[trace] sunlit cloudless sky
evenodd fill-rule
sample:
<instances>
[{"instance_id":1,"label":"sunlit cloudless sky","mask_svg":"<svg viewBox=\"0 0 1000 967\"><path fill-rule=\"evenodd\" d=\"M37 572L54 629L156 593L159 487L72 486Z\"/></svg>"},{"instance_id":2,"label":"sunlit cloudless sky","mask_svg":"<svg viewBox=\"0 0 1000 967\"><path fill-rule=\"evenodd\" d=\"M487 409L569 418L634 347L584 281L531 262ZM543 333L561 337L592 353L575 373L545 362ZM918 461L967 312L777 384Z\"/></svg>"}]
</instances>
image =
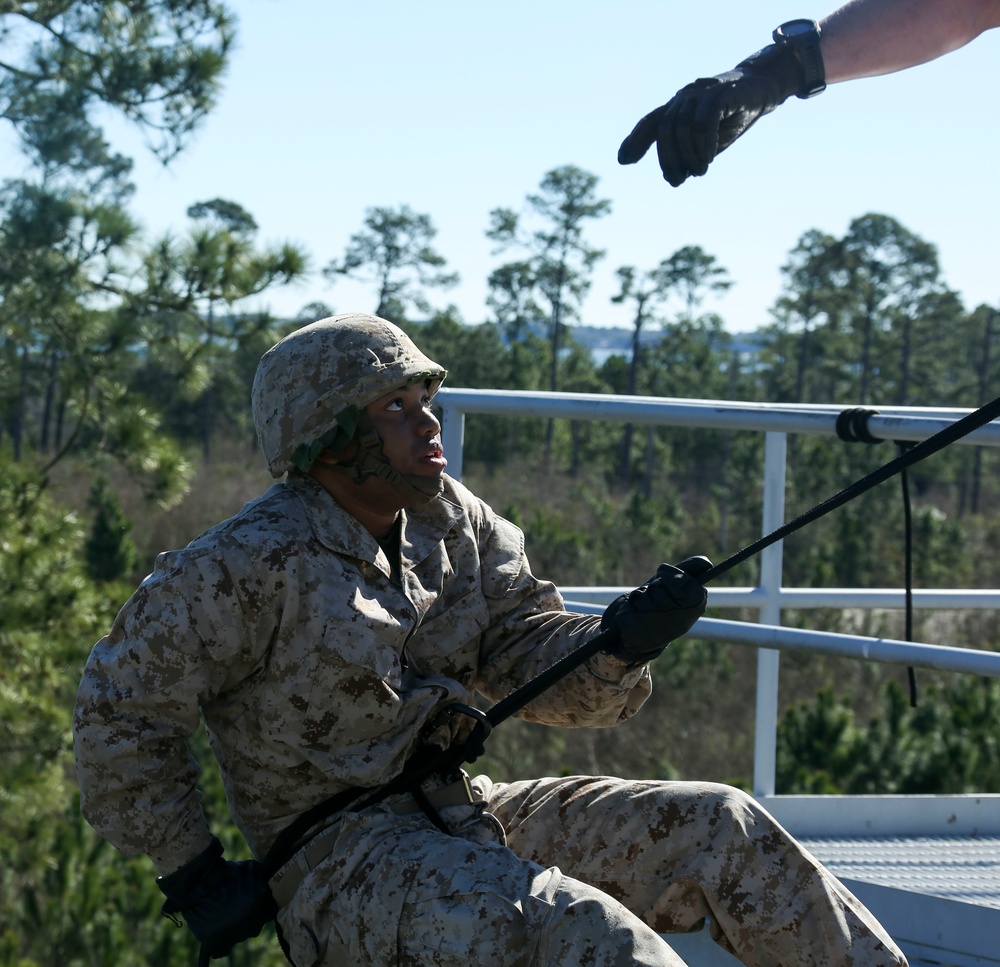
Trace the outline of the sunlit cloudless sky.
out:
<instances>
[{"instance_id":1,"label":"sunlit cloudless sky","mask_svg":"<svg viewBox=\"0 0 1000 967\"><path fill-rule=\"evenodd\" d=\"M584 324L630 326L628 310L611 304L619 265L649 269L684 245L699 245L728 271L735 284L726 296L704 303L735 333L765 325L782 283L780 268L803 233L815 227L840 237L854 218L873 211L889 215L938 248L945 282L960 292L967 307L999 302L996 175L999 118L993 86L1000 31L988 33L957 53L899 74L835 85L809 101L790 100L719 157L706 175L673 189L663 181L653 151L636 166L618 166L616 148L638 119L695 77L722 72L770 41L772 27L795 16L819 19L837 5L812 0L656 2L649 0L508 0L500 5L454 0L233 0L239 36L217 106L181 156L164 170L115 126L115 144L136 156L134 212L150 236L186 230L188 205L220 196L238 202L256 218L259 244L298 243L309 252L313 271L303 284L268 293L263 302L280 315L293 315L318 300L338 311L374 309L373 286L323 279L320 269L342 253L371 206L409 207L430 216L438 232L433 244L463 281L453 290L428 293L435 308L453 303L470 324L487 319L486 278L507 256L496 254L484 235L493 207L520 208L548 170L571 163L598 176L597 196L611 200L611 214L586 225L585 238L608 253L597 266L582 315Z\"/></svg>"}]
</instances>

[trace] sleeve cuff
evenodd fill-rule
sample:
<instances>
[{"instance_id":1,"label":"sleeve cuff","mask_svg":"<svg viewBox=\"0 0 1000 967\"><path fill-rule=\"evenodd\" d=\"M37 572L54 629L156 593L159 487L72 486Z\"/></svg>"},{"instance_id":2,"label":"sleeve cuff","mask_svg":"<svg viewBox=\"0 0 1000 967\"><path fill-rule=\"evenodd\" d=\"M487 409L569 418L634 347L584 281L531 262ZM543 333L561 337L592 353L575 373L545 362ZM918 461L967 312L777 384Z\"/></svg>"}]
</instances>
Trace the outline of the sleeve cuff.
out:
<instances>
[{"instance_id":1,"label":"sleeve cuff","mask_svg":"<svg viewBox=\"0 0 1000 967\"><path fill-rule=\"evenodd\" d=\"M177 871L203 854L212 844L215 838L207 827L193 835L183 843L172 843L170 850L151 850L147 854L152 861L158 877L164 877Z\"/></svg>"},{"instance_id":2,"label":"sleeve cuff","mask_svg":"<svg viewBox=\"0 0 1000 967\"><path fill-rule=\"evenodd\" d=\"M614 655L604 652L600 652L589 659L587 665L588 671L597 679L603 683L611 685L624 689L631 689L637 685L645 673L647 667L646 663L633 665Z\"/></svg>"}]
</instances>

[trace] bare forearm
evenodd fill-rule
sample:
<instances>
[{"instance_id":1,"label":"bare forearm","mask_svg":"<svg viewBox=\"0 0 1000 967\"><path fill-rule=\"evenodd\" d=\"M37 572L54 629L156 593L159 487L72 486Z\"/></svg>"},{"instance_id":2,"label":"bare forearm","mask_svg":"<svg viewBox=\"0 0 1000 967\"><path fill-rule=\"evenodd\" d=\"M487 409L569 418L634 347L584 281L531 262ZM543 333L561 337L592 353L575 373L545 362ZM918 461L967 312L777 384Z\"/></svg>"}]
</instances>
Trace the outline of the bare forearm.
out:
<instances>
[{"instance_id":1,"label":"bare forearm","mask_svg":"<svg viewBox=\"0 0 1000 967\"><path fill-rule=\"evenodd\" d=\"M988 29L1000 25L1000 0L851 0L822 20L822 50L828 83L889 73L929 61L967 44Z\"/></svg>"}]
</instances>

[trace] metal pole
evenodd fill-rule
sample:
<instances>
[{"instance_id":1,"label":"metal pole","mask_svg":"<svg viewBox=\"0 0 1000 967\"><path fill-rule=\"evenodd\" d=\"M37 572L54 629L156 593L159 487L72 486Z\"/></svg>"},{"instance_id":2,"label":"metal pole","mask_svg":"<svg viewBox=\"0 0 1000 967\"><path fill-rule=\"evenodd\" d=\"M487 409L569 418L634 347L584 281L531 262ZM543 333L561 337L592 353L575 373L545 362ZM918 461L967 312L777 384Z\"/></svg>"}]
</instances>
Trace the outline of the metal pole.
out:
<instances>
[{"instance_id":1,"label":"metal pole","mask_svg":"<svg viewBox=\"0 0 1000 967\"><path fill-rule=\"evenodd\" d=\"M761 649L758 654L754 762L754 795L758 797L775 795L777 717L779 673L779 652L772 649ZM765 455L762 534L767 535L784 522L787 437L785 433L769 432L765 436ZM760 587L764 594L764 601L759 613L759 622L770 625L780 625L781 614L780 597L782 574L782 541L778 541L761 552Z\"/></svg>"},{"instance_id":2,"label":"metal pole","mask_svg":"<svg viewBox=\"0 0 1000 967\"><path fill-rule=\"evenodd\" d=\"M440 400L442 407L442 444L445 456L448 461L448 474L456 480L461 480L463 468L463 458L465 413L461 408L455 405L446 405L444 400Z\"/></svg>"}]
</instances>

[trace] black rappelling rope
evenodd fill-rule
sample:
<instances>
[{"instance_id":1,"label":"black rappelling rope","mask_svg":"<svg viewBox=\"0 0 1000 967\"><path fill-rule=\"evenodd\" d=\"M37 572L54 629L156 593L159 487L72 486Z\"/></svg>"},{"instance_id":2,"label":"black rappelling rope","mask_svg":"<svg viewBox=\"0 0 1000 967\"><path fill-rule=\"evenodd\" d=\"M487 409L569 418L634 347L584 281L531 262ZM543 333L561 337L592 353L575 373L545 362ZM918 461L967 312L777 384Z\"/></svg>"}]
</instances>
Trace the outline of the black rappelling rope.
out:
<instances>
[{"instance_id":1,"label":"black rappelling rope","mask_svg":"<svg viewBox=\"0 0 1000 967\"><path fill-rule=\"evenodd\" d=\"M1000 416L1000 396L897 455L894 459L807 511L742 549L698 576L703 586L768 547L911 466L937 452ZM490 726L495 726L515 713L557 681L611 643L611 632L602 632L573 652L564 657L487 710L485 717Z\"/></svg>"}]
</instances>

